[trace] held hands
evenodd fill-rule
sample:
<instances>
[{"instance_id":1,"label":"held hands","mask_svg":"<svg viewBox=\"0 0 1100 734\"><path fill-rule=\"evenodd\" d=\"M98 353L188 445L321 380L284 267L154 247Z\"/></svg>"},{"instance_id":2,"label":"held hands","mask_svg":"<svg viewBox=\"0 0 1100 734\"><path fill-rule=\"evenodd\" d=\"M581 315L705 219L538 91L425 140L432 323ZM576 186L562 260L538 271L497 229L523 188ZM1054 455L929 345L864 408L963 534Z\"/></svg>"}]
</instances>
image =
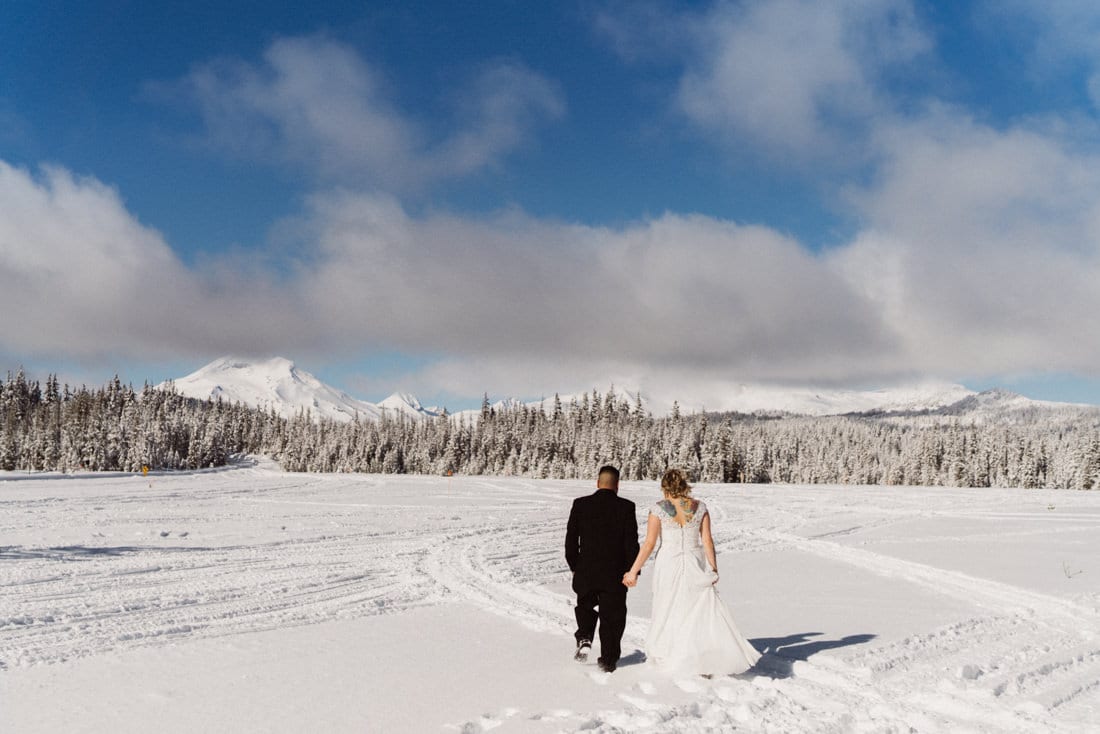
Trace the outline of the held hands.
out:
<instances>
[{"instance_id":1,"label":"held hands","mask_svg":"<svg viewBox=\"0 0 1100 734\"><path fill-rule=\"evenodd\" d=\"M635 587L637 585L637 581L638 573L634 571L628 571L623 575L622 582L626 587L631 588Z\"/></svg>"}]
</instances>

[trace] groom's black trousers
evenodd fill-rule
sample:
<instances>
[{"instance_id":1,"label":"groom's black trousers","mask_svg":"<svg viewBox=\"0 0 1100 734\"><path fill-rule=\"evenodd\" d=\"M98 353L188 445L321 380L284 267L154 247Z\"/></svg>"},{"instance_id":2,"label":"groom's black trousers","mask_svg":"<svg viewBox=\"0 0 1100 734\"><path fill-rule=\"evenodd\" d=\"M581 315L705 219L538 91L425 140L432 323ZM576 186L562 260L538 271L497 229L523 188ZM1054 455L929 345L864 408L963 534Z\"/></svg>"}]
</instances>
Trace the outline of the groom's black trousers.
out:
<instances>
[{"instance_id":1,"label":"groom's black trousers","mask_svg":"<svg viewBox=\"0 0 1100 734\"><path fill-rule=\"evenodd\" d=\"M611 591L592 590L578 595L575 613L578 628L575 637L578 642L583 639L593 640L598 620L599 622L599 637L601 649L600 660L606 664L615 665L621 656L621 639L625 629L627 613L626 599L628 590L625 587Z\"/></svg>"}]
</instances>

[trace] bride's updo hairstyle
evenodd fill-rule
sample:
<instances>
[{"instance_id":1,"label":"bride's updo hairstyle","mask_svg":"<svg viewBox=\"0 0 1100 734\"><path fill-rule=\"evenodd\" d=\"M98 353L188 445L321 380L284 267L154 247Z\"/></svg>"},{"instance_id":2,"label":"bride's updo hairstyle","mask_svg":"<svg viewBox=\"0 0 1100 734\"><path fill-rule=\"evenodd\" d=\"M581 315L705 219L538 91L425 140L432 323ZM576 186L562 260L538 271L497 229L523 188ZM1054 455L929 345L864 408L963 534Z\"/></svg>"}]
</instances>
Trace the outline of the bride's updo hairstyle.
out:
<instances>
[{"instance_id":1,"label":"bride's updo hairstyle","mask_svg":"<svg viewBox=\"0 0 1100 734\"><path fill-rule=\"evenodd\" d=\"M670 498L674 499L678 499L690 496L691 491L691 487L688 483L687 478L684 472L678 469L669 469L664 474L661 480L661 488L664 494Z\"/></svg>"}]
</instances>

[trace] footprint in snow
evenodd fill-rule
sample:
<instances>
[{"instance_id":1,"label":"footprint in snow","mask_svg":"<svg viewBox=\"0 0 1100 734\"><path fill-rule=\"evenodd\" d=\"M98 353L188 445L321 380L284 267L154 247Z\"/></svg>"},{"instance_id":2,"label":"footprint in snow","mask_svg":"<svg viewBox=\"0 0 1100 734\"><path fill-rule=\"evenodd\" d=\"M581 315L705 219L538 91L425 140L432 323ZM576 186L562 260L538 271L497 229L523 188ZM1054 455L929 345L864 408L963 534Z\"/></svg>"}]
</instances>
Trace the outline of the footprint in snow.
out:
<instances>
[{"instance_id":1,"label":"footprint in snow","mask_svg":"<svg viewBox=\"0 0 1100 734\"><path fill-rule=\"evenodd\" d=\"M611 678L612 673L598 672L589 672L588 675L592 681L599 685L607 685Z\"/></svg>"},{"instance_id":2,"label":"footprint in snow","mask_svg":"<svg viewBox=\"0 0 1100 734\"><path fill-rule=\"evenodd\" d=\"M656 688L654 684L650 682L646 681L641 681L636 686L638 690L642 693L646 695L654 695L656 692Z\"/></svg>"},{"instance_id":3,"label":"footprint in snow","mask_svg":"<svg viewBox=\"0 0 1100 734\"><path fill-rule=\"evenodd\" d=\"M556 709L548 712L538 712L527 718L533 721L540 721L546 719L563 719L572 717L575 715L573 711L566 709Z\"/></svg>"},{"instance_id":4,"label":"footprint in snow","mask_svg":"<svg viewBox=\"0 0 1100 734\"><path fill-rule=\"evenodd\" d=\"M661 704L638 697L625 694L619 694L619 698L638 709L644 712L654 711L663 708Z\"/></svg>"},{"instance_id":5,"label":"footprint in snow","mask_svg":"<svg viewBox=\"0 0 1100 734\"><path fill-rule=\"evenodd\" d=\"M513 708L505 708L498 715L485 714L473 721L468 721L457 727L451 726L447 728L456 728L463 734L476 734L493 730L503 725L505 719L510 718L519 713L519 709Z\"/></svg>"},{"instance_id":6,"label":"footprint in snow","mask_svg":"<svg viewBox=\"0 0 1100 734\"><path fill-rule=\"evenodd\" d=\"M984 672L978 665L972 664L966 664L957 669L956 676L961 679L968 680L975 680L982 676Z\"/></svg>"},{"instance_id":7,"label":"footprint in snow","mask_svg":"<svg viewBox=\"0 0 1100 734\"><path fill-rule=\"evenodd\" d=\"M693 680L687 679L679 679L675 681L675 685L685 692L692 693L696 693L703 690L703 686L699 683Z\"/></svg>"}]
</instances>

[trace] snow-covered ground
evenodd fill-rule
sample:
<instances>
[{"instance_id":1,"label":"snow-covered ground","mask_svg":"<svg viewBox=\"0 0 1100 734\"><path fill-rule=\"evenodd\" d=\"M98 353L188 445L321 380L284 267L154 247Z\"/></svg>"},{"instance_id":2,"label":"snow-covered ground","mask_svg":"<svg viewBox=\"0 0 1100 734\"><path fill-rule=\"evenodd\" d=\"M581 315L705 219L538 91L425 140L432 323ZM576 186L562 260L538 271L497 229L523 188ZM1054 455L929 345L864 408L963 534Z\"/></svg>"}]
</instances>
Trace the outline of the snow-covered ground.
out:
<instances>
[{"instance_id":1,"label":"snow-covered ground","mask_svg":"<svg viewBox=\"0 0 1100 734\"><path fill-rule=\"evenodd\" d=\"M572 661L572 599L561 547L570 499L589 490L587 483L503 478L284 474L263 461L227 470L181 474L58 477L0 474L0 732L421 731L1094 731L1100 716L1100 492L729 485L696 487L713 512L724 596L747 636L769 655L755 674L714 680L661 674L645 664L640 650L649 612L648 573L629 597L630 618L620 670L609 676ZM654 483L627 483L621 492L643 509L657 498Z\"/></svg>"}]
</instances>

